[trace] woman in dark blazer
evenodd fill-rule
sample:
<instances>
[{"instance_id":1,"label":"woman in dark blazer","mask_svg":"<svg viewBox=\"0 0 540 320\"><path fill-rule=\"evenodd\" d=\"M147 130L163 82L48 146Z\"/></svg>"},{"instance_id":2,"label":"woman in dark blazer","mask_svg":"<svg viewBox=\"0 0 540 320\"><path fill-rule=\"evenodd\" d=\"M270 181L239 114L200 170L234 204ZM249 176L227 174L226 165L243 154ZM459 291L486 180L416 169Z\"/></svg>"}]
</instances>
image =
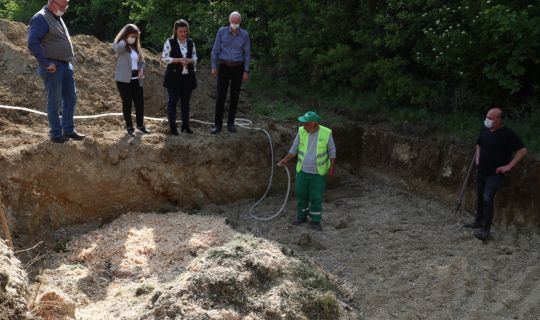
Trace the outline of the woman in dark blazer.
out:
<instances>
[{"instance_id":1,"label":"woman in dark blazer","mask_svg":"<svg viewBox=\"0 0 540 320\"><path fill-rule=\"evenodd\" d=\"M127 24L117 35L113 44L113 50L116 54L117 60L115 78L118 90L121 96L123 108L122 109L128 135L134 136L134 131L131 114L132 102L135 106L136 116L136 125L140 132L147 133L151 132L144 126L144 104L143 83L145 62L143 53L140 44L140 32L137 26L133 24Z\"/></svg>"},{"instance_id":2,"label":"woman in dark blazer","mask_svg":"<svg viewBox=\"0 0 540 320\"><path fill-rule=\"evenodd\" d=\"M170 133L177 136L178 132L176 124L176 107L180 99L182 124L181 131L189 134L193 133L189 124L190 100L192 92L197 86L195 75L195 66L197 62L197 57L195 45L192 39L188 38L189 29L189 25L186 20L180 18L174 25L172 37L165 42L161 60L167 64L167 68L165 73L164 86L167 90L168 94L168 120L170 128Z\"/></svg>"}]
</instances>

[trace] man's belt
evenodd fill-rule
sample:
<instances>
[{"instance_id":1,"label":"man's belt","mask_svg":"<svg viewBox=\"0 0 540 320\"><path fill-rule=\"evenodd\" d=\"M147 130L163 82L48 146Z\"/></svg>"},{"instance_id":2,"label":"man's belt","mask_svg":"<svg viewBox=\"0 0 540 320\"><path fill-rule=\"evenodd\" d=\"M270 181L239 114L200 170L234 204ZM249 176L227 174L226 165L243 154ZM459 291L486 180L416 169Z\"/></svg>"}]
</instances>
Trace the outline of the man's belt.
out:
<instances>
[{"instance_id":1,"label":"man's belt","mask_svg":"<svg viewBox=\"0 0 540 320\"><path fill-rule=\"evenodd\" d=\"M222 64L229 66L240 66L244 64L243 61L233 61L223 60L219 60L219 63Z\"/></svg>"}]
</instances>

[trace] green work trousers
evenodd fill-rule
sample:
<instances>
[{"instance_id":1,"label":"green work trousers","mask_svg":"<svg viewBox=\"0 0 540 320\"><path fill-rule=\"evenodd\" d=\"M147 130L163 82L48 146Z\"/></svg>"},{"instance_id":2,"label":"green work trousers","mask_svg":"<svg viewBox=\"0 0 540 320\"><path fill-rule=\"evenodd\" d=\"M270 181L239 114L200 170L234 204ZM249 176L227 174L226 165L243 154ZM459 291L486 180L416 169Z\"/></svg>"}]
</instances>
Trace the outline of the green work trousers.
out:
<instances>
[{"instance_id":1,"label":"green work trousers","mask_svg":"<svg viewBox=\"0 0 540 320\"><path fill-rule=\"evenodd\" d=\"M297 209L297 219L304 220L309 214L312 221L319 222L321 221L322 213L322 205L324 193L326 186L326 176L322 176L318 174L312 174L301 171L296 176L296 187Z\"/></svg>"}]
</instances>

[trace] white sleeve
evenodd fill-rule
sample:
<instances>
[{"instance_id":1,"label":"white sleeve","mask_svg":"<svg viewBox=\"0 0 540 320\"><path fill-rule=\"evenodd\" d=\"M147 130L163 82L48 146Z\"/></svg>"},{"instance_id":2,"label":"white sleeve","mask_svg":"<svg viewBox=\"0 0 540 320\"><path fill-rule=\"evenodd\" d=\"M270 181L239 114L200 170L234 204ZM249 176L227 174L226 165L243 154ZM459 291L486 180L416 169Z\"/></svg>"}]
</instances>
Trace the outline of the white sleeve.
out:
<instances>
[{"instance_id":1,"label":"white sleeve","mask_svg":"<svg viewBox=\"0 0 540 320\"><path fill-rule=\"evenodd\" d=\"M169 41L167 40L164 45L163 51L162 55L161 60L167 64L168 64L172 63L173 59L170 56L171 49Z\"/></svg>"},{"instance_id":2,"label":"white sleeve","mask_svg":"<svg viewBox=\"0 0 540 320\"><path fill-rule=\"evenodd\" d=\"M196 65L197 63L197 59L198 61L196 50L195 43L193 42L192 56L193 64Z\"/></svg>"}]
</instances>

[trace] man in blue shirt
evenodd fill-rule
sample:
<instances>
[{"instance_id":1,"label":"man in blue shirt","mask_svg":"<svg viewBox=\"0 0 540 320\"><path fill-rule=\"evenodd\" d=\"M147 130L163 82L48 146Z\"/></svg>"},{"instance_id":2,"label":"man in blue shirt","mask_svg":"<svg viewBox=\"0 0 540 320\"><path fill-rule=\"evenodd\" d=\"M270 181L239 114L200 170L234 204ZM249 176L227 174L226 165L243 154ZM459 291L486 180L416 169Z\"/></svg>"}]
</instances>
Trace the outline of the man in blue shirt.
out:
<instances>
[{"instance_id":1,"label":"man in blue shirt","mask_svg":"<svg viewBox=\"0 0 540 320\"><path fill-rule=\"evenodd\" d=\"M218 96L215 109L215 125L211 132L213 134L218 134L221 130L223 122L224 107L230 82L231 87L230 98L230 105L227 124L229 132L236 132L235 121L235 117L242 81L247 81L249 78L249 68L251 56L251 45L248 32L240 28L241 18L241 14L235 11L230 14L229 19L230 25L219 29L217 33L211 54L211 59L212 75L217 78L217 88Z\"/></svg>"},{"instance_id":2,"label":"man in blue shirt","mask_svg":"<svg viewBox=\"0 0 540 320\"><path fill-rule=\"evenodd\" d=\"M85 136L75 132L73 119L77 97L72 63L74 56L73 48L68 30L61 17L69 7L69 0L48 0L48 4L33 16L30 22L28 38L28 48L39 63L38 72L43 80L48 96L48 103L47 110L50 129L49 133L51 141L57 143L63 143L70 139L77 140L83 140ZM61 122L59 113L60 107L62 116Z\"/></svg>"}]
</instances>

